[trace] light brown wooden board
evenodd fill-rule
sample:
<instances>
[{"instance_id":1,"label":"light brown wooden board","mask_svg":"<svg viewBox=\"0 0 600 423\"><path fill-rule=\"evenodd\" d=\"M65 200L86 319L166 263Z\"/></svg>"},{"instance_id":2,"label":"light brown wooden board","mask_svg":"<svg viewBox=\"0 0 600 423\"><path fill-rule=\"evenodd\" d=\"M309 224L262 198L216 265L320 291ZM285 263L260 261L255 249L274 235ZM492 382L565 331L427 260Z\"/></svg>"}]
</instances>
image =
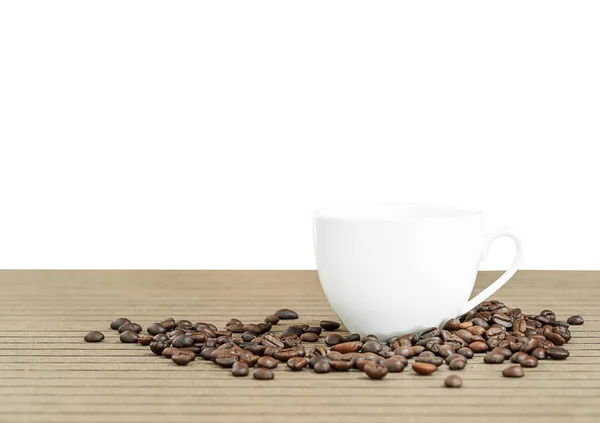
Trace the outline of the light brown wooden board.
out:
<instances>
[{"instance_id":1,"label":"light brown wooden board","mask_svg":"<svg viewBox=\"0 0 600 423\"><path fill-rule=\"evenodd\" d=\"M300 320L284 321L273 329L282 332L288 324L307 323L316 326L321 319L338 319L322 294L315 271L0 271L0 409L0 422L149 422L192 421L215 422L442 422L504 422L522 418L529 422L599 422L600 410L600 272L522 271L493 297L530 314L549 307L561 318L580 313L587 320L583 326L572 326L571 357L564 362L542 361L537 369L527 369L523 379L505 379L500 374L505 365L484 365L481 357L474 358L461 373L465 386L456 390L443 388L443 379L451 372L444 366L432 376L419 377L409 369L373 382L359 372L316 374L308 370L294 374L280 363L274 381L257 381L249 378L233 378L228 371L198 359L186 367L175 366L172 361L154 356L146 346L120 344L116 331L109 330L110 320L124 315L145 326L169 316L213 323L220 327L232 316L247 322L261 322L266 315L286 306L300 313ZM83 335L90 330L104 331L106 339L97 345L83 342ZM481 271L474 293L484 288L499 273ZM413 298L398 298L399 308L403 301L418 301Z\"/></svg>"}]
</instances>

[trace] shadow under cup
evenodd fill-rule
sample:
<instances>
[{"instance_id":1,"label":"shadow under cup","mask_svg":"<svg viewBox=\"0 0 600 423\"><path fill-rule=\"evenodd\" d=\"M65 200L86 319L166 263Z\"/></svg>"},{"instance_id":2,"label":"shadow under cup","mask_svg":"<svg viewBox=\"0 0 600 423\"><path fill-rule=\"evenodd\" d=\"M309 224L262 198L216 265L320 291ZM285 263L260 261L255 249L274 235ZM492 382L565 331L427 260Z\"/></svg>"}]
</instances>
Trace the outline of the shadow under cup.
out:
<instances>
[{"instance_id":1,"label":"shadow under cup","mask_svg":"<svg viewBox=\"0 0 600 423\"><path fill-rule=\"evenodd\" d=\"M440 325L449 318L461 314L468 301L474 285L484 245L482 212L444 207L394 204L363 206L333 206L317 210L314 215L315 252L319 277L326 297L349 331L363 335L373 334L383 338L414 332Z\"/></svg>"}]
</instances>

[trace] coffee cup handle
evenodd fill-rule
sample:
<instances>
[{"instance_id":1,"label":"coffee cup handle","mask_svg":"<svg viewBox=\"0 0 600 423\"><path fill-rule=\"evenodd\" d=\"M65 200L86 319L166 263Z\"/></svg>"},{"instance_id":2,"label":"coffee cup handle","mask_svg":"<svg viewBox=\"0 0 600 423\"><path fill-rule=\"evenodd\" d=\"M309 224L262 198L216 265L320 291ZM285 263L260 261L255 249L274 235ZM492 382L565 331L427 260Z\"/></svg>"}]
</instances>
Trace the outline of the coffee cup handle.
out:
<instances>
[{"instance_id":1,"label":"coffee cup handle","mask_svg":"<svg viewBox=\"0 0 600 423\"><path fill-rule=\"evenodd\" d=\"M510 238L515 242L516 250L514 260L507 270L494 282L473 298L464 305L459 314L459 316L469 311L487 299L499 289L516 273L522 262L522 244L519 238L510 229L499 227L493 230L485 236L484 243L482 250L482 261L486 260L490 244L498 238L505 236Z\"/></svg>"}]
</instances>

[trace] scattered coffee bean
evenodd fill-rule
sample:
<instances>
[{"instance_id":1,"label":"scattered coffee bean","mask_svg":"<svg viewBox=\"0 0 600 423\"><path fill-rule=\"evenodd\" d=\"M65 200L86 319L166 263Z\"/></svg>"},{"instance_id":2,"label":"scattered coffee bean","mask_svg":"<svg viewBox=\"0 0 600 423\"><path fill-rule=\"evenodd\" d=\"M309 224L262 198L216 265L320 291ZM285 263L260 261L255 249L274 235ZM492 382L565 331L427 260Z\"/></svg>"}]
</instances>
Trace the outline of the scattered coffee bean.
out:
<instances>
[{"instance_id":1,"label":"scattered coffee bean","mask_svg":"<svg viewBox=\"0 0 600 423\"><path fill-rule=\"evenodd\" d=\"M271 314L273 315L267 315L269 316L265 317L264 322L267 323L274 325L278 323L279 323L280 318L275 314Z\"/></svg>"},{"instance_id":2,"label":"scattered coffee bean","mask_svg":"<svg viewBox=\"0 0 600 423\"><path fill-rule=\"evenodd\" d=\"M118 333L122 333L126 331L132 331L138 333L142 331L142 327L138 324L136 323L128 322L121 325L118 329Z\"/></svg>"},{"instance_id":3,"label":"scattered coffee bean","mask_svg":"<svg viewBox=\"0 0 600 423\"><path fill-rule=\"evenodd\" d=\"M249 368L248 364L244 361L238 361L233 364L232 369L232 375L238 377L243 377L248 375L249 373Z\"/></svg>"},{"instance_id":4,"label":"scattered coffee bean","mask_svg":"<svg viewBox=\"0 0 600 423\"><path fill-rule=\"evenodd\" d=\"M313 369L316 373L329 373L331 370L331 366L329 361L325 359L323 359L318 361L314 364Z\"/></svg>"},{"instance_id":5,"label":"scattered coffee bean","mask_svg":"<svg viewBox=\"0 0 600 423\"><path fill-rule=\"evenodd\" d=\"M179 365L186 365L193 360L191 354L182 352L177 352L171 356L172 361L176 364Z\"/></svg>"},{"instance_id":6,"label":"scattered coffee bean","mask_svg":"<svg viewBox=\"0 0 600 423\"><path fill-rule=\"evenodd\" d=\"M449 369L452 370L463 370L467 363L467 359L461 356L463 358L456 358L452 360L449 364Z\"/></svg>"},{"instance_id":7,"label":"scattered coffee bean","mask_svg":"<svg viewBox=\"0 0 600 423\"><path fill-rule=\"evenodd\" d=\"M120 336L120 341L124 343L137 343L138 341L139 336L137 332L129 330L122 332Z\"/></svg>"},{"instance_id":8,"label":"scattered coffee bean","mask_svg":"<svg viewBox=\"0 0 600 423\"><path fill-rule=\"evenodd\" d=\"M102 333L98 331L91 331L84 336L84 340L87 342L99 342L103 340L105 338L103 333Z\"/></svg>"},{"instance_id":9,"label":"scattered coffee bean","mask_svg":"<svg viewBox=\"0 0 600 423\"><path fill-rule=\"evenodd\" d=\"M151 335L165 334L167 331L167 329L159 323L151 323L147 328L147 332Z\"/></svg>"},{"instance_id":10,"label":"scattered coffee bean","mask_svg":"<svg viewBox=\"0 0 600 423\"><path fill-rule=\"evenodd\" d=\"M253 371L253 375L254 379L261 380L270 380L274 379L274 373L272 370L265 368L261 367L258 367Z\"/></svg>"},{"instance_id":11,"label":"scattered coffee bean","mask_svg":"<svg viewBox=\"0 0 600 423\"><path fill-rule=\"evenodd\" d=\"M504 355L500 352L498 352L492 351L484 356L484 359L483 359L486 364L499 364L504 363L505 359Z\"/></svg>"},{"instance_id":12,"label":"scattered coffee bean","mask_svg":"<svg viewBox=\"0 0 600 423\"><path fill-rule=\"evenodd\" d=\"M519 363L522 367L527 368L533 368L538 366L538 362L537 358L534 357L529 355L524 355L519 358Z\"/></svg>"},{"instance_id":13,"label":"scattered coffee bean","mask_svg":"<svg viewBox=\"0 0 600 423\"><path fill-rule=\"evenodd\" d=\"M535 348L531 353L531 355L539 360L542 360L547 358L546 354L546 350L543 348Z\"/></svg>"},{"instance_id":14,"label":"scattered coffee bean","mask_svg":"<svg viewBox=\"0 0 600 423\"><path fill-rule=\"evenodd\" d=\"M151 336L139 336L138 339L138 343L141 345L145 346L150 345L153 341L153 337Z\"/></svg>"},{"instance_id":15,"label":"scattered coffee bean","mask_svg":"<svg viewBox=\"0 0 600 423\"><path fill-rule=\"evenodd\" d=\"M546 349L546 354L548 358L555 360L563 360L570 356L569 351L561 347L554 347Z\"/></svg>"},{"instance_id":16,"label":"scattered coffee bean","mask_svg":"<svg viewBox=\"0 0 600 423\"><path fill-rule=\"evenodd\" d=\"M293 371L299 371L303 369L308 365L308 361L306 358L302 357L291 357L287 362L287 366Z\"/></svg>"},{"instance_id":17,"label":"scattered coffee bean","mask_svg":"<svg viewBox=\"0 0 600 423\"><path fill-rule=\"evenodd\" d=\"M519 365L514 365L506 368L502 371L502 375L505 377L516 378L522 377L524 376L524 372L523 368Z\"/></svg>"},{"instance_id":18,"label":"scattered coffee bean","mask_svg":"<svg viewBox=\"0 0 600 423\"><path fill-rule=\"evenodd\" d=\"M277 367L278 363L278 362L275 358L267 356L264 356L259 358L256 364L257 367L262 367L270 369L273 369Z\"/></svg>"},{"instance_id":19,"label":"scattered coffee bean","mask_svg":"<svg viewBox=\"0 0 600 423\"><path fill-rule=\"evenodd\" d=\"M487 352L489 349L488 345L484 342L480 341L477 341L470 344L469 343L469 347L473 352L478 353Z\"/></svg>"},{"instance_id":20,"label":"scattered coffee bean","mask_svg":"<svg viewBox=\"0 0 600 423\"><path fill-rule=\"evenodd\" d=\"M337 344L332 347L332 350L335 351L339 352L343 354L352 352L356 352L360 350L363 345L362 342L358 341L355 341L351 342L346 342Z\"/></svg>"},{"instance_id":21,"label":"scattered coffee bean","mask_svg":"<svg viewBox=\"0 0 600 423\"><path fill-rule=\"evenodd\" d=\"M376 380L384 378L388 374L388 369L385 365L377 363L378 362L371 361L364 366L363 370L366 375L371 379L375 379Z\"/></svg>"},{"instance_id":22,"label":"scattered coffee bean","mask_svg":"<svg viewBox=\"0 0 600 423\"><path fill-rule=\"evenodd\" d=\"M458 350L457 353L463 356L468 359L470 359L474 357L474 351L467 347L463 347Z\"/></svg>"},{"instance_id":23,"label":"scattered coffee bean","mask_svg":"<svg viewBox=\"0 0 600 423\"><path fill-rule=\"evenodd\" d=\"M378 341L372 340L367 340L362 346L361 351L363 352L367 352L378 353L382 350L382 346Z\"/></svg>"},{"instance_id":24,"label":"scattered coffee bean","mask_svg":"<svg viewBox=\"0 0 600 423\"><path fill-rule=\"evenodd\" d=\"M311 332L306 332L299 336L302 341L309 342L315 342L319 340L319 335L315 333Z\"/></svg>"},{"instance_id":25,"label":"scattered coffee bean","mask_svg":"<svg viewBox=\"0 0 600 423\"><path fill-rule=\"evenodd\" d=\"M277 311L276 310L275 314L279 319L283 320L287 320L298 319L298 315L295 311L288 309L281 309Z\"/></svg>"},{"instance_id":26,"label":"scattered coffee bean","mask_svg":"<svg viewBox=\"0 0 600 423\"><path fill-rule=\"evenodd\" d=\"M429 375L436 371L437 370L437 366L433 364L421 362L416 362L412 364L412 368L417 374L422 375Z\"/></svg>"},{"instance_id":27,"label":"scattered coffee bean","mask_svg":"<svg viewBox=\"0 0 600 423\"><path fill-rule=\"evenodd\" d=\"M579 315L576 315L572 316L567 319L567 323L570 325L581 325L584 323L584 319L580 316Z\"/></svg>"},{"instance_id":28,"label":"scattered coffee bean","mask_svg":"<svg viewBox=\"0 0 600 423\"><path fill-rule=\"evenodd\" d=\"M462 380L460 376L452 374L454 375L452 375L447 376L444 380L444 385L449 388L460 388L462 385Z\"/></svg>"},{"instance_id":29,"label":"scattered coffee bean","mask_svg":"<svg viewBox=\"0 0 600 423\"><path fill-rule=\"evenodd\" d=\"M120 326L124 325L125 323L129 323L130 321L129 319L125 318L116 318L118 319L113 320L110 325L110 328L114 330L118 330Z\"/></svg>"},{"instance_id":30,"label":"scattered coffee bean","mask_svg":"<svg viewBox=\"0 0 600 423\"><path fill-rule=\"evenodd\" d=\"M383 365L387 368L388 372L392 373L396 373L401 372L403 371L406 365L402 360L395 358L392 357L384 360L380 363Z\"/></svg>"},{"instance_id":31,"label":"scattered coffee bean","mask_svg":"<svg viewBox=\"0 0 600 423\"><path fill-rule=\"evenodd\" d=\"M332 331L336 330L340 327L340 323L333 321L324 320L320 322L320 326L323 330L328 331Z\"/></svg>"},{"instance_id":32,"label":"scattered coffee bean","mask_svg":"<svg viewBox=\"0 0 600 423\"><path fill-rule=\"evenodd\" d=\"M353 368L354 368L354 362L351 360L348 361L340 359L338 360L331 360L329 363L332 369L336 371L347 371Z\"/></svg>"}]
</instances>

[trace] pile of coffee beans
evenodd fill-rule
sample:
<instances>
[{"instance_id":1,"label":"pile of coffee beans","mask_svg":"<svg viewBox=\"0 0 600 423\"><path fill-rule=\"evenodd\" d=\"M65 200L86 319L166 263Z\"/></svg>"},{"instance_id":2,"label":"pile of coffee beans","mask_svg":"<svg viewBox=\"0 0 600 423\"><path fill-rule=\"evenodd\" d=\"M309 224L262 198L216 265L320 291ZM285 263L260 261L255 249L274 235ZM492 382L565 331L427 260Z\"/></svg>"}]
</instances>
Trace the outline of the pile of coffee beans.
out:
<instances>
[{"instance_id":1,"label":"pile of coffee beans","mask_svg":"<svg viewBox=\"0 0 600 423\"><path fill-rule=\"evenodd\" d=\"M223 329L219 330L214 324L169 318L149 325L146 330L149 335L141 335L142 327L126 318L115 319L109 327L119 332L121 342L145 345L156 355L169 358L177 365L185 366L199 357L224 368L230 368L232 376L243 377L250 375L250 368L255 379L270 380L276 376L274 370L283 362L290 371L299 372L307 368L319 373L361 371L370 379L382 379L389 373L401 373L412 359L411 368L417 375L432 375L442 364L455 371L464 369L468 361L478 354L483 354L483 362L492 365L513 363L501 371L504 377L524 377L525 368L537 367L540 359L565 360L570 354L564 346L571 338L569 325L581 325L584 321L581 316L571 316L565 321L557 320L554 312L546 309L535 315L525 314L518 308L510 308L498 301L486 301L464 315L447 321L441 328L433 327L419 333L413 333L382 340L373 335L362 336L355 334L344 336L336 332L341 323L322 320L319 326L300 324L289 325L280 335L271 331L280 321L298 319L298 313L289 309L281 309L269 315L260 323L245 323L232 317ZM444 380L445 387L454 388L462 386L462 379L454 373ZM88 342L98 342L104 339L103 333L92 331L83 338ZM311 345L321 340L327 345Z\"/></svg>"}]
</instances>

